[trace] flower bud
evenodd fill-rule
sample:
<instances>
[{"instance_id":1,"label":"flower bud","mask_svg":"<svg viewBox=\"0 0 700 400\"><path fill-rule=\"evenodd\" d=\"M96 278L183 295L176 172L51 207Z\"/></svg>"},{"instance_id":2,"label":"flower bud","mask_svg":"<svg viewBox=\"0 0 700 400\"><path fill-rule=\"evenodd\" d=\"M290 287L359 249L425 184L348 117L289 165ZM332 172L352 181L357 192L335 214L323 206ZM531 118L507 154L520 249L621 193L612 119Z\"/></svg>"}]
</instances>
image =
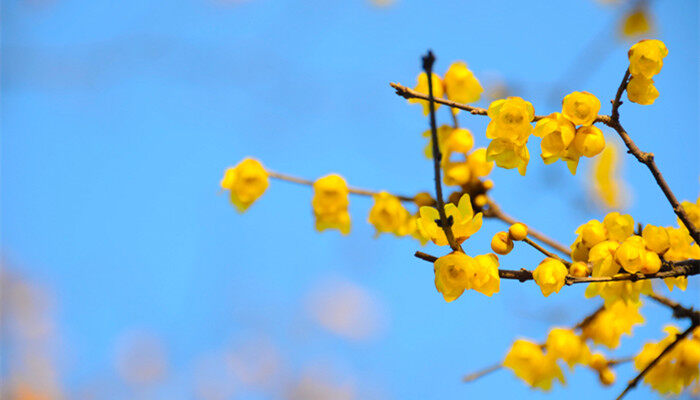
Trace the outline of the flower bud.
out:
<instances>
[{"instance_id":1,"label":"flower bud","mask_svg":"<svg viewBox=\"0 0 700 400\"><path fill-rule=\"evenodd\" d=\"M528 230L527 226L521 223L514 223L516 224L512 224L509 228L509 234L512 240L519 241L523 240L527 237L528 231Z\"/></svg>"},{"instance_id":2,"label":"flower bud","mask_svg":"<svg viewBox=\"0 0 700 400\"><path fill-rule=\"evenodd\" d=\"M494 252L501 255L505 255L509 253L513 249L514 245L512 240L507 232L499 232L493 236L491 243L491 247Z\"/></svg>"},{"instance_id":3,"label":"flower bud","mask_svg":"<svg viewBox=\"0 0 700 400\"><path fill-rule=\"evenodd\" d=\"M590 272L586 264L587 263L582 262L578 261L580 262L574 262L569 269L569 274L575 277L577 277L581 278L589 276Z\"/></svg>"}]
</instances>

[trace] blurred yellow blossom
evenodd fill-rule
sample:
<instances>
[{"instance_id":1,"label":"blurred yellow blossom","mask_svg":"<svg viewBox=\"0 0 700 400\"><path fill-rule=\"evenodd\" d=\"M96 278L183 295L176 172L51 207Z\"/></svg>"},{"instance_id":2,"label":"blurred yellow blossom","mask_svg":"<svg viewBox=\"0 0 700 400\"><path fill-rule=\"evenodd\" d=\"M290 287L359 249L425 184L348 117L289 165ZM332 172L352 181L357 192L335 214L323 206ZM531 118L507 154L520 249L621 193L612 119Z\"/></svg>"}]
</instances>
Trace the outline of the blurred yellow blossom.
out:
<instances>
[{"instance_id":1,"label":"blurred yellow blossom","mask_svg":"<svg viewBox=\"0 0 700 400\"><path fill-rule=\"evenodd\" d=\"M646 8L642 7L634 8L624 15L620 29L621 34L626 37L636 37L648 34L652 31L652 26L649 14Z\"/></svg>"},{"instance_id":2,"label":"blurred yellow blossom","mask_svg":"<svg viewBox=\"0 0 700 400\"><path fill-rule=\"evenodd\" d=\"M425 95L429 95L429 86L427 74L423 72L418 75L417 81L417 85L413 90ZM433 98L438 98L443 97L444 94L442 81L439 75L432 73L432 80ZM429 101L415 98L410 98L407 102L421 104L423 107L423 111L424 115L428 115L430 111ZM441 104L438 103L434 103L435 109L437 110Z\"/></svg>"},{"instance_id":3,"label":"blurred yellow blossom","mask_svg":"<svg viewBox=\"0 0 700 400\"><path fill-rule=\"evenodd\" d=\"M523 339L518 339L513 344L503 362L503 366L512 370L515 375L527 383L532 387L541 389L545 391L551 390L553 381L556 377L563 385L565 382L563 374L556 362L556 358L549 354L545 354L540 345Z\"/></svg>"},{"instance_id":4,"label":"blurred yellow blossom","mask_svg":"<svg viewBox=\"0 0 700 400\"><path fill-rule=\"evenodd\" d=\"M620 170L621 164L619 155L620 153L618 146L613 143L608 143L602 153L595 161L592 166L592 172L591 187L596 199L606 207L610 209L618 209L622 207L625 202L626 194L625 186L620 177Z\"/></svg>"},{"instance_id":5,"label":"blurred yellow blossom","mask_svg":"<svg viewBox=\"0 0 700 400\"><path fill-rule=\"evenodd\" d=\"M235 166L226 170L223 178L220 183L221 189L230 190L230 200L239 212L243 212L253 204L259 197L263 195L269 185L268 175L261 163L257 160L250 158L245 158Z\"/></svg>"},{"instance_id":6,"label":"blurred yellow blossom","mask_svg":"<svg viewBox=\"0 0 700 400\"><path fill-rule=\"evenodd\" d=\"M545 346L549 354L558 359L564 360L571 369L577 364L587 364L590 357L590 350L584 340L571 329L557 328L552 328L548 335Z\"/></svg>"},{"instance_id":7,"label":"blurred yellow blossom","mask_svg":"<svg viewBox=\"0 0 700 400\"><path fill-rule=\"evenodd\" d=\"M383 232L388 233L392 233L396 235L400 235L400 231L404 227L409 216L408 212L397 197L386 192L381 192L373 196L374 200L374 204L369 213L368 221L375 227L377 236Z\"/></svg>"},{"instance_id":8,"label":"blurred yellow blossom","mask_svg":"<svg viewBox=\"0 0 700 400\"><path fill-rule=\"evenodd\" d=\"M313 184L314 194L312 201L312 205L316 221L316 228L319 232L328 229L339 229L344 235L350 232L351 223L349 214L347 209L349 204L348 196L349 192L348 187L344 179L340 176L336 174L331 174L324 177L320 178Z\"/></svg>"},{"instance_id":9,"label":"blurred yellow blossom","mask_svg":"<svg viewBox=\"0 0 700 400\"><path fill-rule=\"evenodd\" d=\"M445 74L443 81L447 98L459 103L472 103L479 100L483 91L481 84L476 78L471 70L468 69L466 63L457 61L451 64L448 70Z\"/></svg>"},{"instance_id":10,"label":"blurred yellow blossom","mask_svg":"<svg viewBox=\"0 0 700 400\"><path fill-rule=\"evenodd\" d=\"M582 330L582 336L593 341L597 345L603 345L611 349L617 348L620 343L620 337L624 334L631 335L633 326L646 322L639 311L640 303L632 303L628 304L624 302L618 301L601 311L593 318L591 322L585 325Z\"/></svg>"}]
</instances>

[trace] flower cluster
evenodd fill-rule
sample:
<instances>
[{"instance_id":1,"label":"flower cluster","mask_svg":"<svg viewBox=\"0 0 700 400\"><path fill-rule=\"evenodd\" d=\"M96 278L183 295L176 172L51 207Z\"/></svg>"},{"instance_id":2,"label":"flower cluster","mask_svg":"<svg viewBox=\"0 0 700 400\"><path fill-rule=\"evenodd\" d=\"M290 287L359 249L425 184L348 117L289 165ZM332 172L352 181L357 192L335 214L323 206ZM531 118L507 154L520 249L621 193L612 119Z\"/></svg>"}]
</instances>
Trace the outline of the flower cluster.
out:
<instances>
[{"instance_id":1,"label":"flower cluster","mask_svg":"<svg viewBox=\"0 0 700 400\"><path fill-rule=\"evenodd\" d=\"M592 125L595 121L601 106L600 101L593 95L587 92L573 92L564 97L562 104L562 113L555 112L537 122L533 134L541 138L541 156L546 165L561 160L565 161L571 173L575 174L581 157L594 157L605 149L605 139L601 130Z\"/></svg>"},{"instance_id":2,"label":"flower cluster","mask_svg":"<svg viewBox=\"0 0 700 400\"><path fill-rule=\"evenodd\" d=\"M675 347L663 357L658 362L644 377L644 382L648 384L655 390L664 395L679 394L694 381L698 381L700 360L700 328L695 330L690 338L686 338L677 343ZM634 358L634 365L637 370L641 371L660 355L663 350L676 340L679 330L674 326L668 326L664 329L668 336L659 342L653 342L645 344L640 353Z\"/></svg>"},{"instance_id":3,"label":"flower cluster","mask_svg":"<svg viewBox=\"0 0 700 400\"><path fill-rule=\"evenodd\" d=\"M491 242L491 247L494 252L501 255L505 255L511 252L514 246L514 241L519 241L523 240L527 237L528 231L527 226L521 223L516 223L511 225L507 232L499 232L494 235Z\"/></svg>"},{"instance_id":4,"label":"flower cluster","mask_svg":"<svg viewBox=\"0 0 700 400\"><path fill-rule=\"evenodd\" d=\"M491 141L486 152L486 160L495 162L499 167L507 169L517 168L521 175L525 175L530 156L526 145L533 128L531 124L534 118L534 108L531 103L526 101L519 97L508 97L510 98L497 100L491 103L487 112L491 120L487 127L486 135Z\"/></svg>"},{"instance_id":5,"label":"flower cluster","mask_svg":"<svg viewBox=\"0 0 700 400\"><path fill-rule=\"evenodd\" d=\"M629 70L631 77L627 85L627 96L630 101L643 105L648 105L653 104L659 93L654 84L653 77L660 72L663 65L663 58L667 56L668 51L664 43L658 40L642 40L631 47L628 53L629 63Z\"/></svg>"},{"instance_id":6,"label":"flower cluster","mask_svg":"<svg viewBox=\"0 0 700 400\"><path fill-rule=\"evenodd\" d=\"M461 103L472 103L479 100L483 91L481 84L464 62L455 62L450 65L443 79L437 74L432 73L431 80L432 78L433 98L439 98L445 96L450 100ZM417 92L427 95L429 94L428 78L426 73L424 72L417 77L417 86L413 89ZM429 102L425 100L413 98L408 100L411 103L422 104L424 115L428 115L429 111ZM441 104L435 103L436 110Z\"/></svg>"},{"instance_id":7,"label":"flower cluster","mask_svg":"<svg viewBox=\"0 0 700 400\"><path fill-rule=\"evenodd\" d=\"M515 375L533 387L548 391L552 388L553 381L556 377L563 385L565 382L563 373L556 361L556 356L551 352L545 352L543 346L527 340L519 339L513 343L503 362L503 366L512 370Z\"/></svg>"}]
</instances>

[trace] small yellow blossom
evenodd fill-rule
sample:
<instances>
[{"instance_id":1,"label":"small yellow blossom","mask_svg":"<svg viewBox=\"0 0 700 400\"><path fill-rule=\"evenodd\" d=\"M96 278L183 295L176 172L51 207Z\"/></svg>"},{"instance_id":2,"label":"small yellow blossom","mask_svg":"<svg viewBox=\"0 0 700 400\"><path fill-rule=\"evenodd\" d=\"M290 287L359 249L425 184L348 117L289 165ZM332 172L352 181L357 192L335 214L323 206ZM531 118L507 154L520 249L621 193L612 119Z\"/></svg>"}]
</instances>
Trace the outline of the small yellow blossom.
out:
<instances>
[{"instance_id":1,"label":"small yellow blossom","mask_svg":"<svg viewBox=\"0 0 700 400\"><path fill-rule=\"evenodd\" d=\"M615 252L615 259L628 273L635 273L640 271L646 260L646 252L644 239L640 236L633 235L629 237L622 242Z\"/></svg>"},{"instance_id":2,"label":"small yellow blossom","mask_svg":"<svg viewBox=\"0 0 700 400\"><path fill-rule=\"evenodd\" d=\"M485 148L479 148L468 154L467 161L472 177L477 178L488 176L493 168L495 164L491 161L487 161L486 157L487 151Z\"/></svg>"},{"instance_id":3,"label":"small yellow blossom","mask_svg":"<svg viewBox=\"0 0 700 400\"><path fill-rule=\"evenodd\" d=\"M572 264L569 270L570 275L576 277L583 278L581 277L586 277L590 275L590 271L585 262L578 261L573 263Z\"/></svg>"},{"instance_id":4,"label":"small yellow blossom","mask_svg":"<svg viewBox=\"0 0 700 400\"><path fill-rule=\"evenodd\" d=\"M470 198L468 194L464 194L460 199L457 206L451 203L445 204L445 211L449 224L451 219L451 227L455 240L460 244L470 237L480 229L482 224L482 213L474 214ZM417 221L417 225L423 235L430 238L436 244L440 246L449 245L443 229L438 223L440 220L439 212L436 208L424 206L419 208L420 217Z\"/></svg>"},{"instance_id":5,"label":"small yellow blossom","mask_svg":"<svg viewBox=\"0 0 700 400\"><path fill-rule=\"evenodd\" d=\"M608 237L609 239L621 242L634 233L634 219L629 215L623 215L617 212L613 212L606 215L604 219L603 223L607 231Z\"/></svg>"},{"instance_id":6,"label":"small yellow blossom","mask_svg":"<svg viewBox=\"0 0 700 400\"><path fill-rule=\"evenodd\" d=\"M635 8L625 15L621 25L620 33L624 36L629 37L636 37L648 34L652 31L650 17L646 8L641 7Z\"/></svg>"},{"instance_id":7,"label":"small yellow blossom","mask_svg":"<svg viewBox=\"0 0 700 400\"><path fill-rule=\"evenodd\" d=\"M605 368L599 371L599 380L603 386L609 386L611 385L615 382L616 376L614 372L611 368Z\"/></svg>"},{"instance_id":8,"label":"small yellow blossom","mask_svg":"<svg viewBox=\"0 0 700 400\"><path fill-rule=\"evenodd\" d=\"M243 212L253 204L257 199L263 195L269 185L268 174L262 165L259 161L251 158L245 158L234 167L227 169L223 178L220 183L221 189L230 190L230 200L239 212Z\"/></svg>"},{"instance_id":9,"label":"small yellow blossom","mask_svg":"<svg viewBox=\"0 0 700 400\"><path fill-rule=\"evenodd\" d=\"M452 134L455 129L448 125L442 125L437 128L438 145L442 153L444 153L445 142ZM424 149L424 153L427 159L433 159L432 146L432 132L429 128L421 134L429 140Z\"/></svg>"},{"instance_id":10,"label":"small yellow blossom","mask_svg":"<svg viewBox=\"0 0 700 400\"><path fill-rule=\"evenodd\" d=\"M432 79L433 98L442 98L444 93L442 80L439 75L432 73ZM423 72L418 75L417 81L417 85L414 90L422 94L429 95L429 86L427 74ZM415 98L412 98L407 100L410 103L417 103L422 105L424 115L428 115L430 111L429 101ZM434 105L436 110L439 108L440 104L435 102Z\"/></svg>"},{"instance_id":11,"label":"small yellow blossom","mask_svg":"<svg viewBox=\"0 0 700 400\"><path fill-rule=\"evenodd\" d=\"M472 134L468 129L462 128L454 128L450 134L446 136L444 143L441 143L441 152L449 158L449 155L453 153L461 153L466 154L474 147L474 139Z\"/></svg>"},{"instance_id":12,"label":"small yellow blossom","mask_svg":"<svg viewBox=\"0 0 700 400\"><path fill-rule=\"evenodd\" d=\"M687 277L683 276L679 276L677 277L665 278L664 281L670 292L671 290L672 292L674 287L678 287L681 290L685 291L687 287L688 282Z\"/></svg>"},{"instance_id":13,"label":"small yellow blossom","mask_svg":"<svg viewBox=\"0 0 700 400\"><path fill-rule=\"evenodd\" d=\"M593 94L586 92L573 92L564 97L562 105L562 114L575 125L582 125L587 126L592 124L596 118L601 106L600 101Z\"/></svg>"},{"instance_id":14,"label":"small yellow blossom","mask_svg":"<svg viewBox=\"0 0 700 400\"><path fill-rule=\"evenodd\" d=\"M523 240L527 237L528 229L526 225L521 223L515 223L510 226L508 232L512 240L519 241Z\"/></svg>"},{"instance_id":15,"label":"small yellow blossom","mask_svg":"<svg viewBox=\"0 0 700 400\"><path fill-rule=\"evenodd\" d=\"M640 303L635 304L618 301L596 315L591 322L584 326L582 330L582 336L591 340L598 345L603 345L611 349L618 348L620 341L620 337L624 334L631 335L633 326L644 323L645 320L639 312Z\"/></svg>"},{"instance_id":16,"label":"small yellow blossom","mask_svg":"<svg viewBox=\"0 0 700 400\"><path fill-rule=\"evenodd\" d=\"M526 101L519 97L510 97L506 99L497 100L491 103L488 109L488 116L492 119L487 127L486 136L490 139L505 139L509 141L514 142L521 146L525 144L533 128L531 122L534 118L534 108L531 103Z\"/></svg>"},{"instance_id":17,"label":"small yellow blossom","mask_svg":"<svg viewBox=\"0 0 700 400\"><path fill-rule=\"evenodd\" d=\"M368 221L375 227L377 236L382 232L389 233L393 233L397 235L405 225L406 221L409 217L409 213L404 207L398 198L386 192L381 192L373 196L374 200L374 204L369 213Z\"/></svg>"},{"instance_id":18,"label":"small yellow blossom","mask_svg":"<svg viewBox=\"0 0 700 400\"><path fill-rule=\"evenodd\" d=\"M620 178L620 150L617 145L611 142L606 144L605 148L599 157L594 161L592 168L592 178L591 182L592 190L598 200L606 207L610 209L618 209L622 207L625 199L625 194L624 184Z\"/></svg>"},{"instance_id":19,"label":"small yellow blossom","mask_svg":"<svg viewBox=\"0 0 700 400\"><path fill-rule=\"evenodd\" d=\"M573 140L576 132L574 125L560 113L554 113L538 121L533 131L534 135L542 138L541 145L541 157L546 164L552 163L565 156L567 149Z\"/></svg>"},{"instance_id":20,"label":"small yellow blossom","mask_svg":"<svg viewBox=\"0 0 700 400\"><path fill-rule=\"evenodd\" d=\"M669 248L664 254L664 258L669 261L682 261L689 258L692 258L693 252L692 239L684 228L675 228L667 227L666 230L669 236Z\"/></svg>"},{"instance_id":21,"label":"small yellow blossom","mask_svg":"<svg viewBox=\"0 0 700 400\"><path fill-rule=\"evenodd\" d=\"M640 271L644 274L653 274L659 271L662 265L661 260L658 254L654 252L650 251L646 251L645 254L644 264L642 266Z\"/></svg>"},{"instance_id":22,"label":"small yellow blossom","mask_svg":"<svg viewBox=\"0 0 700 400\"><path fill-rule=\"evenodd\" d=\"M695 203L688 201L683 201L681 204L692 225L696 227L700 227L700 196ZM678 223L682 229L687 229L680 219L678 219Z\"/></svg>"},{"instance_id":23,"label":"small yellow blossom","mask_svg":"<svg viewBox=\"0 0 700 400\"><path fill-rule=\"evenodd\" d=\"M677 395L699 377L700 351L700 341L692 337L686 337L660 359L653 368L649 370L644 377L644 382L663 395L673 394ZM634 367L640 372L655 359L675 340L680 331L675 326L667 326L664 330L669 336L658 342L651 342L644 345L641 352L634 358Z\"/></svg>"},{"instance_id":24,"label":"small yellow blossom","mask_svg":"<svg viewBox=\"0 0 700 400\"><path fill-rule=\"evenodd\" d=\"M586 157L593 157L600 153L605 147L605 139L601 130L594 126L582 126L577 129L573 142L577 152Z\"/></svg>"},{"instance_id":25,"label":"small yellow blossom","mask_svg":"<svg viewBox=\"0 0 700 400\"><path fill-rule=\"evenodd\" d=\"M566 362L571 369L577 364L587 364L590 357L590 350L584 340L571 329L557 328L552 328L549 333L545 345L547 352L553 356Z\"/></svg>"},{"instance_id":26,"label":"small yellow blossom","mask_svg":"<svg viewBox=\"0 0 700 400\"><path fill-rule=\"evenodd\" d=\"M313 184L314 194L312 201L312 205L316 221L316 228L319 232L328 229L339 229L344 235L350 232L351 223L349 214L347 210L349 203L348 195L349 193L348 187L344 179L340 176L336 174L331 174L324 177L320 178Z\"/></svg>"},{"instance_id":27,"label":"small yellow blossom","mask_svg":"<svg viewBox=\"0 0 700 400\"><path fill-rule=\"evenodd\" d=\"M590 248L601 242L605 241L607 237L607 231L604 225L600 221L596 220L592 220L582 225L575 232L579 234L584 244L585 245Z\"/></svg>"},{"instance_id":28,"label":"small yellow blossom","mask_svg":"<svg viewBox=\"0 0 700 400\"><path fill-rule=\"evenodd\" d=\"M491 243L491 247L494 252L501 255L505 255L509 253L513 250L514 245L512 240L510 236L507 232L497 232L493 237Z\"/></svg>"},{"instance_id":29,"label":"small yellow blossom","mask_svg":"<svg viewBox=\"0 0 700 400\"><path fill-rule=\"evenodd\" d=\"M630 61L629 70L632 76L641 76L647 79L651 79L655 75L659 73L663 65L663 58L667 57L668 51L665 45L661 40L642 40L631 47L628 53L629 63Z\"/></svg>"},{"instance_id":30,"label":"small yellow blossom","mask_svg":"<svg viewBox=\"0 0 700 400\"><path fill-rule=\"evenodd\" d=\"M655 252L660 255L665 253L669 249L670 245L670 240L668 232L665 228L651 225L648 225L643 228L642 235L645 241L647 249Z\"/></svg>"},{"instance_id":31,"label":"small yellow blossom","mask_svg":"<svg viewBox=\"0 0 700 400\"><path fill-rule=\"evenodd\" d=\"M630 101L642 105L649 105L653 104L660 94L654 85L653 79L648 79L641 75L636 76L632 76L627 85L627 96Z\"/></svg>"},{"instance_id":32,"label":"small yellow blossom","mask_svg":"<svg viewBox=\"0 0 700 400\"><path fill-rule=\"evenodd\" d=\"M545 391L551 390L553 381L556 377L563 385L565 382L563 374L556 362L556 358L549 354L545 354L542 349L538 344L522 339L518 339L513 344L503 362L503 366L512 370L515 375L527 383L532 387L541 389Z\"/></svg>"},{"instance_id":33,"label":"small yellow blossom","mask_svg":"<svg viewBox=\"0 0 700 400\"><path fill-rule=\"evenodd\" d=\"M486 161L495 161L496 165L502 168L509 169L517 168L520 174L524 176L529 162L530 156L526 144L520 145L507 139L493 139L489 145L486 152Z\"/></svg>"},{"instance_id":34,"label":"small yellow blossom","mask_svg":"<svg viewBox=\"0 0 700 400\"><path fill-rule=\"evenodd\" d=\"M413 215L409 214L407 218L404 221L403 226L402 224L396 232L397 236L410 236L418 240L422 244L420 245L425 245L430 239L424 236L418 228L416 222L418 218L418 215Z\"/></svg>"},{"instance_id":35,"label":"small yellow blossom","mask_svg":"<svg viewBox=\"0 0 700 400\"><path fill-rule=\"evenodd\" d=\"M466 161L460 161L454 162L452 161L442 162L442 168L444 173L443 178L443 183L448 186L460 186L466 184L472 180L472 171Z\"/></svg>"},{"instance_id":36,"label":"small yellow blossom","mask_svg":"<svg viewBox=\"0 0 700 400\"><path fill-rule=\"evenodd\" d=\"M443 81L447 98L459 103L473 103L480 99L483 89L479 81L477 80L472 71L467 68L467 64L463 62L455 62L451 64L446 73Z\"/></svg>"},{"instance_id":37,"label":"small yellow blossom","mask_svg":"<svg viewBox=\"0 0 700 400\"><path fill-rule=\"evenodd\" d=\"M450 302L458 298L465 290L472 289L489 296L499 291L500 281L498 273L498 262L495 255L481 255L474 258L460 252L453 252L436 260L434 264L436 289L443 295L445 301Z\"/></svg>"},{"instance_id":38,"label":"small yellow blossom","mask_svg":"<svg viewBox=\"0 0 700 400\"><path fill-rule=\"evenodd\" d=\"M546 297L554 292L558 293L565 283L568 271L565 265L559 260L552 258L545 258L533 272L533 277L535 281L539 286L543 295Z\"/></svg>"}]
</instances>

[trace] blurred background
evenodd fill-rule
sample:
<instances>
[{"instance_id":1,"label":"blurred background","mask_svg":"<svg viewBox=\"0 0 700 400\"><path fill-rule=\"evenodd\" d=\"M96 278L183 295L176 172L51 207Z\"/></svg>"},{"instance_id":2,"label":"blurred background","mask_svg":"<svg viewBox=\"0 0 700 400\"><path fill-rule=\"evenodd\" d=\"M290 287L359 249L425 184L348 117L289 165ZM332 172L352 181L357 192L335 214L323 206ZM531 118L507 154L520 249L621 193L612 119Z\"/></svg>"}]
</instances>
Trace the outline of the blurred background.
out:
<instances>
[{"instance_id":1,"label":"blurred background","mask_svg":"<svg viewBox=\"0 0 700 400\"><path fill-rule=\"evenodd\" d=\"M423 0L200 0L144 1L2 0L1 192L2 264L1 397L9 399L395 399L462 398L614 398L635 373L628 363L617 368L618 382L604 389L593 372L582 368L567 374L567 385L546 393L531 390L506 369L467 385L460 382L462 375L500 361L516 337L544 340L550 326L570 326L598 307L599 300L585 300L580 285L545 299L534 284L505 281L492 299L473 292L448 305L435 290L431 265L412 257L421 246L411 238L373 237L375 229L366 222L372 199L351 197L352 233L314 232L310 189L273 180L266 194L243 215L238 215L217 186L225 168L250 155L273 170L312 179L336 171L355 186L406 194L432 189L432 165L422 154L428 122L418 107L395 95L388 82L414 86L422 55L430 47L438 57L436 72L443 74L452 61L465 60L488 91L479 105L506 94L526 97L541 115L559 110L563 94L584 89L600 97L605 113L627 65L627 49L640 38L622 32L625 20L641 6L650 25L642 36L662 39L670 50L656 83L661 95L651 107L627 103L621 109L623 123L642 149L651 151L679 199L696 200L699 189L699 6L696 0L546 2ZM590 160L582 161L574 178L561 162L545 168L534 145L527 177L495 168L493 196L506 212L567 244L574 240L574 228L609 211L589 188ZM622 164L619 207L644 224L675 225L675 216L647 170L627 156ZM647 340L659 340L670 311L649 303L642 308L648 322L623 339L615 356L633 355ZM505 226L489 220L467 244L471 254L487 253L491 236ZM501 258L503 267L535 266L542 256L526 248ZM474 132L477 146L484 146L487 119L460 114L460 123ZM691 279L687 291L669 296L690 305L698 305L698 279ZM656 398L642 385L629 398ZM449 112L441 107L438 121L450 123ZM441 253L430 244L423 251Z\"/></svg>"}]
</instances>

